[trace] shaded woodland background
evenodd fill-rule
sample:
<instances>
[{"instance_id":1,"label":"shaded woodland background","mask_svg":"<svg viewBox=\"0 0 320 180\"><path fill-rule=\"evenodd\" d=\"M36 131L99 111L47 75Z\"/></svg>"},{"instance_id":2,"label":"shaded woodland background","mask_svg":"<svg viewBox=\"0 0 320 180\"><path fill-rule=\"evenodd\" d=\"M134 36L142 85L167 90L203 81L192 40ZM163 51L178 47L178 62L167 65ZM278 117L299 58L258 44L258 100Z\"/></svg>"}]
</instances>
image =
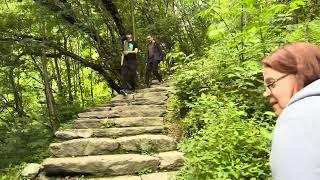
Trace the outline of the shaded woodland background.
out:
<instances>
[{"instance_id":1,"label":"shaded woodland background","mask_svg":"<svg viewBox=\"0 0 320 180\"><path fill-rule=\"evenodd\" d=\"M261 94L263 86L260 61L273 50L290 42L305 41L320 44L320 2L316 0L161 0L154 1L148 0L99 0L93 1L81 0L4 0L0 7L0 135L0 168L4 178L14 177L16 173L24 163L41 161L44 157L48 156L47 147L57 129L70 126L72 118L78 113L89 107L107 103L117 92L119 83L121 43L126 31L133 29L140 48L138 74L141 87L144 79L146 48L146 36L150 33L156 34L158 41L166 45L167 56L161 67L162 71L174 84L177 93L169 99L168 105L173 111L166 116L168 122L178 125L182 140L180 147L189 160L180 174L182 179L229 179L249 178L264 179L271 178L268 162L270 139L274 115L266 104Z\"/></svg>"}]
</instances>

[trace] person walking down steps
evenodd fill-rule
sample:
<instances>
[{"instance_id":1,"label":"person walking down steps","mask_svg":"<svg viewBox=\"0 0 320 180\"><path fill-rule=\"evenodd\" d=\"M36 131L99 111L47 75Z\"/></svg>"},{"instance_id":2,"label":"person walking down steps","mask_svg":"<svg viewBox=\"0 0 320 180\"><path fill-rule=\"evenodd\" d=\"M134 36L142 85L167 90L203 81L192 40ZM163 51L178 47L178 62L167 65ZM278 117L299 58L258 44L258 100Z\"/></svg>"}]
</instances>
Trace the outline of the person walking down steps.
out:
<instances>
[{"instance_id":1,"label":"person walking down steps","mask_svg":"<svg viewBox=\"0 0 320 180\"><path fill-rule=\"evenodd\" d=\"M164 54L160 45L155 40L155 39L153 35L148 35L147 40L149 41L147 53L148 60L147 58L146 76L146 82L145 82L147 87L150 87L150 80L151 72L153 72L153 75L160 81L158 82L162 82L162 78L160 74L159 73L159 66L160 62L164 59Z\"/></svg>"},{"instance_id":2,"label":"person walking down steps","mask_svg":"<svg viewBox=\"0 0 320 180\"><path fill-rule=\"evenodd\" d=\"M137 56L138 51L138 47L137 43L133 40L133 36L132 32L128 32L126 35L127 40L124 41L123 46L123 51L121 59L122 73L122 91L125 95L127 90L135 91L136 87L137 87L136 78L136 73L138 61Z\"/></svg>"}]
</instances>

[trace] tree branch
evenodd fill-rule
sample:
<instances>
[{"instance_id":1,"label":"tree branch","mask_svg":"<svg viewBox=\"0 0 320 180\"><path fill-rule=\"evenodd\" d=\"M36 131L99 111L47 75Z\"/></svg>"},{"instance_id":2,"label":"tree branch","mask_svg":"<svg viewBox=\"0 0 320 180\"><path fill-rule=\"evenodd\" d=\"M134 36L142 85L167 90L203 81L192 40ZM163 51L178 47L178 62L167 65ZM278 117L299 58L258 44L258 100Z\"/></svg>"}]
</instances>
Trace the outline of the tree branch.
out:
<instances>
[{"instance_id":1,"label":"tree branch","mask_svg":"<svg viewBox=\"0 0 320 180\"><path fill-rule=\"evenodd\" d=\"M102 0L103 4L106 9L111 15L117 27L118 31L120 35L120 36L125 37L125 28L118 11L116 7L112 1L113 0Z\"/></svg>"},{"instance_id":2,"label":"tree branch","mask_svg":"<svg viewBox=\"0 0 320 180\"><path fill-rule=\"evenodd\" d=\"M65 10L57 5L55 3L53 0L45 0L47 1L39 0L34 0L40 4L40 5L45 6L51 10L52 11L58 14L66 21L70 24L76 26L77 28L85 33L100 46L106 51L107 49L106 44L107 44L105 40L97 33L97 31L91 28L84 25L83 23L76 19L76 16L72 10L72 6L69 4L64 0L60 0L60 2L64 4L68 10Z\"/></svg>"}]
</instances>

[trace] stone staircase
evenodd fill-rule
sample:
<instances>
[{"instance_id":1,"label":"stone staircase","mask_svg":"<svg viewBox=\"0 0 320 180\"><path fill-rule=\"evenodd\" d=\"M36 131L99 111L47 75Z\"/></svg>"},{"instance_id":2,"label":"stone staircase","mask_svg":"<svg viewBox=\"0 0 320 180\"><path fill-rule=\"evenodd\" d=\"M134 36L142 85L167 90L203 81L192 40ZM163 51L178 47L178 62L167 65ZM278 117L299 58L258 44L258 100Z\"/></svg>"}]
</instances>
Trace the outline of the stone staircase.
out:
<instances>
[{"instance_id":1,"label":"stone staircase","mask_svg":"<svg viewBox=\"0 0 320 180\"><path fill-rule=\"evenodd\" d=\"M45 160L42 164L43 168L40 174L39 179L78 179L132 180L164 180L175 179L176 171L183 165L184 161L183 154L177 151L177 142L171 137L164 135L165 131L163 117L166 112L166 103L169 87L165 84L152 85L149 89L142 89L135 93L124 96L120 95L112 99L112 104L106 105L90 109L86 112L80 113L74 123L74 129L66 129L56 132L56 136L57 142L51 144L49 149L53 156Z\"/></svg>"}]
</instances>

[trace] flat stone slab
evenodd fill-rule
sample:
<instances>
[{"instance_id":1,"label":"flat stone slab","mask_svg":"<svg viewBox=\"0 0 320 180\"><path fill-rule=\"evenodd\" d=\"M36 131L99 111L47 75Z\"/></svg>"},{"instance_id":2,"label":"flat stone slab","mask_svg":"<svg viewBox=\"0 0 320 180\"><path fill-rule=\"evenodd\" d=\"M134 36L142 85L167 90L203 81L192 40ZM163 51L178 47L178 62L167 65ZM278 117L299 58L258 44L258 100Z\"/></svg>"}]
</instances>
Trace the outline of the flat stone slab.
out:
<instances>
[{"instance_id":1,"label":"flat stone slab","mask_svg":"<svg viewBox=\"0 0 320 180\"><path fill-rule=\"evenodd\" d=\"M68 157L77 156L96 155L109 154L118 149L119 145L119 144L115 139L103 138L87 138L83 139L76 139L67 141L60 143L54 143L50 144L49 149L52 154L56 157Z\"/></svg>"},{"instance_id":2,"label":"flat stone slab","mask_svg":"<svg viewBox=\"0 0 320 180\"><path fill-rule=\"evenodd\" d=\"M72 157L77 156L98 155L102 155L118 153L122 152L139 152L137 153L146 152L152 153L159 152L176 150L177 147L176 142L173 138L163 135L138 135L136 136L131 136L114 139L106 138L95 138L75 139L59 143L54 143L50 144L49 149L52 154L56 157Z\"/></svg>"},{"instance_id":3,"label":"flat stone slab","mask_svg":"<svg viewBox=\"0 0 320 180\"><path fill-rule=\"evenodd\" d=\"M101 119L97 119L83 118L79 118L74 121L74 128L79 129L83 129L96 128L100 128L104 127L104 126L103 122L108 118Z\"/></svg>"},{"instance_id":4,"label":"flat stone slab","mask_svg":"<svg viewBox=\"0 0 320 180\"><path fill-rule=\"evenodd\" d=\"M157 169L160 163L159 158L151 156L146 155L130 154L123 154L119 155L111 155L89 156L81 157L59 158L49 158L43 161L44 172L49 176L60 175L75 175L98 176L112 176L129 175L137 173L145 169L149 169L153 171Z\"/></svg>"},{"instance_id":5,"label":"flat stone slab","mask_svg":"<svg viewBox=\"0 0 320 180\"><path fill-rule=\"evenodd\" d=\"M159 154L155 156L160 158L160 167L159 165L160 170L179 170L180 167L182 167L186 160L185 159L182 152L175 151L171 151L169 152L165 152L159 153Z\"/></svg>"},{"instance_id":6,"label":"flat stone slab","mask_svg":"<svg viewBox=\"0 0 320 180\"><path fill-rule=\"evenodd\" d=\"M111 111L118 111L122 112L125 111L129 111L133 110L137 111L156 110L166 110L166 106L162 105L128 105L124 106L118 106L110 108Z\"/></svg>"},{"instance_id":7,"label":"flat stone slab","mask_svg":"<svg viewBox=\"0 0 320 180\"><path fill-rule=\"evenodd\" d=\"M163 131L164 127L162 126L154 126L150 127L132 127L116 128L98 129L94 130L94 132L93 136L96 137L117 137L126 136L137 135L147 133L160 133Z\"/></svg>"},{"instance_id":8,"label":"flat stone slab","mask_svg":"<svg viewBox=\"0 0 320 180\"><path fill-rule=\"evenodd\" d=\"M177 145L176 141L172 138L164 135L136 135L138 136L122 137L117 139L118 143L119 142L120 146L119 148L124 151L133 152L147 152L151 153L156 152L170 151L175 150L177 149Z\"/></svg>"},{"instance_id":9,"label":"flat stone slab","mask_svg":"<svg viewBox=\"0 0 320 180\"><path fill-rule=\"evenodd\" d=\"M141 177L142 180L176 180L176 178L177 172L158 172L160 173L155 173L143 175Z\"/></svg>"},{"instance_id":10,"label":"flat stone slab","mask_svg":"<svg viewBox=\"0 0 320 180\"><path fill-rule=\"evenodd\" d=\"M166 110L156 109L140 109L138 110L133 109L125 111L120 111L116 110L110 111L110 113L106 116L109 118L113 118L130 117L162 117L166 112Z\"/></svg>"},{"instance_id":11,"label":"flat stone slab","mask_svg":"<svg viewBox=\"0 0 320 180\"><path fill-rule=\"evenodd\" d=\"M124 96L120 95L114 98L113 97L112 103L126 103L140 105L150 105L154 104L157 105L161 105L165 104L165 103L168 98L167 96L154 94L154 95L150 96L152 95L132 95Z\"/></svg>"},{"instance_id":12,"label":"flat stone slab","mask_svg":"<svg viewBox=\"0 0 320 180\"><path fill-rule=\"evenodd\" d=\"M157 97L159 98L150 99L144 100L146 99L136 100L131 102L127 102L133 105L165 105L166 103L167 98Z\"/></svg>"},{"instance_id":13,"label":"flat stone slab","mask_svg":"<svg viewBox=\"0 0 320 180\"><path fill-rule=\"evenodd\" d=\"M129 118L119 118L107 119L108 122L112 125L116 127L134 127L151 126L162 126L164 125L163 118L161 117L133 117Z\"/></svg>"},{"instance_id":14,"label":"flat stone slab","mask_svg":"<svg viewBox=\"0 0 320 180\"><path fill-rule=\"evenodd\" d=\"M109 111L94 111L92 112L87 112L79 113L78 116L80 118L93 118L102 119L108 117Z\"/></svg>"},{"instance_id":15,"label":"flat stone slab","mask_svg":"<svg viewBox=\"0 0 320 180\"><path fill-rule=\"evenodd\" d=\"M99 128L118 127L137 127L156 126L160 126L164 125L163 118L164 117L131 117L127 118L117 118L97 119L82 119L74 121L74 124L75 128L80 129Z\"/></svg>"},{"instance_id":16,"label":"flat stone slab","mask_svg":"<svg viewBox=\"0 0 320 180\"><path fill-rule=\"evenodd\" d=\"M39 173L42 168L43 168L42 165L34 163L29 163L31 164L27 164L21 172L21 174L20 174L22 178L27 179L34 179Z\"/></svg>"},{"instance_id":17,"label":"flat stone slab","mask_svg":"<svg viewBox=\"0 0 320 180\"><path fill-rule=\"evenodd\" d=\"M78 116L81 119L85 118L86 119L101 119L108 118L127 117L160 117L164 115L166 111L165 107L161 106L160 106L157 108L148 108L147 106L145 107L138 108L134 106L127 106L125 107L121 107L115 108L111 110L107 111L99 111L87 112L79 113Z\"/></svg>"},{"instance_id":18,"label":"flat stone slab","mask_svg":"<svg viewBox=\"0 0 320 180\"><path fill-rule=\"evenodd\" d=\"M89 178L85 180L176 180L176 176L177 172L157 172L159 173L144 174L146 175L138 176L118 176L114 177L98 178Z\"/></svg>"},{"instance_id":19,"label":"flat stone slab","mask_svg":"<svg viewBox=\"0 0 320 180\"><path fill-rule=\"evenodd\" d=\"M114 177L98 178L91 178L85 180L141 180L141 177L139 176L116 176L118 177Z\"/></svg>"},{"instance_id":20,"label":"flat stone slab","mask_svg":"<svg viewBox=\"0 0 320 180\"><path fill-rule=\"evenodd\" d=\"M55 134L58 140L64 140L79 139L84 138L101 137L105 137L114 138L124 136L138 135L146 133L149 134L156 133L160 133L164 130L164 126L152 126L148 127L129 127L115 128L95 129L68 129L57 131Z\"/></svg>"},{"instance_id":21,"label":"flat stone slab","mask_svg":"<svg viewBox=\"0 0 320 180\"><path fill-rule=\"evenodd\" d=\"M138 93L155 92L170 91L170 88L169 87L161 86L156 86L156 87L141 89L137 90Z\"/></svg>"},{"instance_id":22,"label":"flat stone slab","mask_svg":"<svg viewBox=\"0 0 320 180\"><path fill-rule=\"evenodd\" d=\"M127 96L119 95L113 98L112 101L113 102L124 100L132 100L146 98L163 97L167 97L168 92L166 91L154 92L150 92L147 91L140 93L141 92L129 94Z\"/></svg>"}]
</instances>

